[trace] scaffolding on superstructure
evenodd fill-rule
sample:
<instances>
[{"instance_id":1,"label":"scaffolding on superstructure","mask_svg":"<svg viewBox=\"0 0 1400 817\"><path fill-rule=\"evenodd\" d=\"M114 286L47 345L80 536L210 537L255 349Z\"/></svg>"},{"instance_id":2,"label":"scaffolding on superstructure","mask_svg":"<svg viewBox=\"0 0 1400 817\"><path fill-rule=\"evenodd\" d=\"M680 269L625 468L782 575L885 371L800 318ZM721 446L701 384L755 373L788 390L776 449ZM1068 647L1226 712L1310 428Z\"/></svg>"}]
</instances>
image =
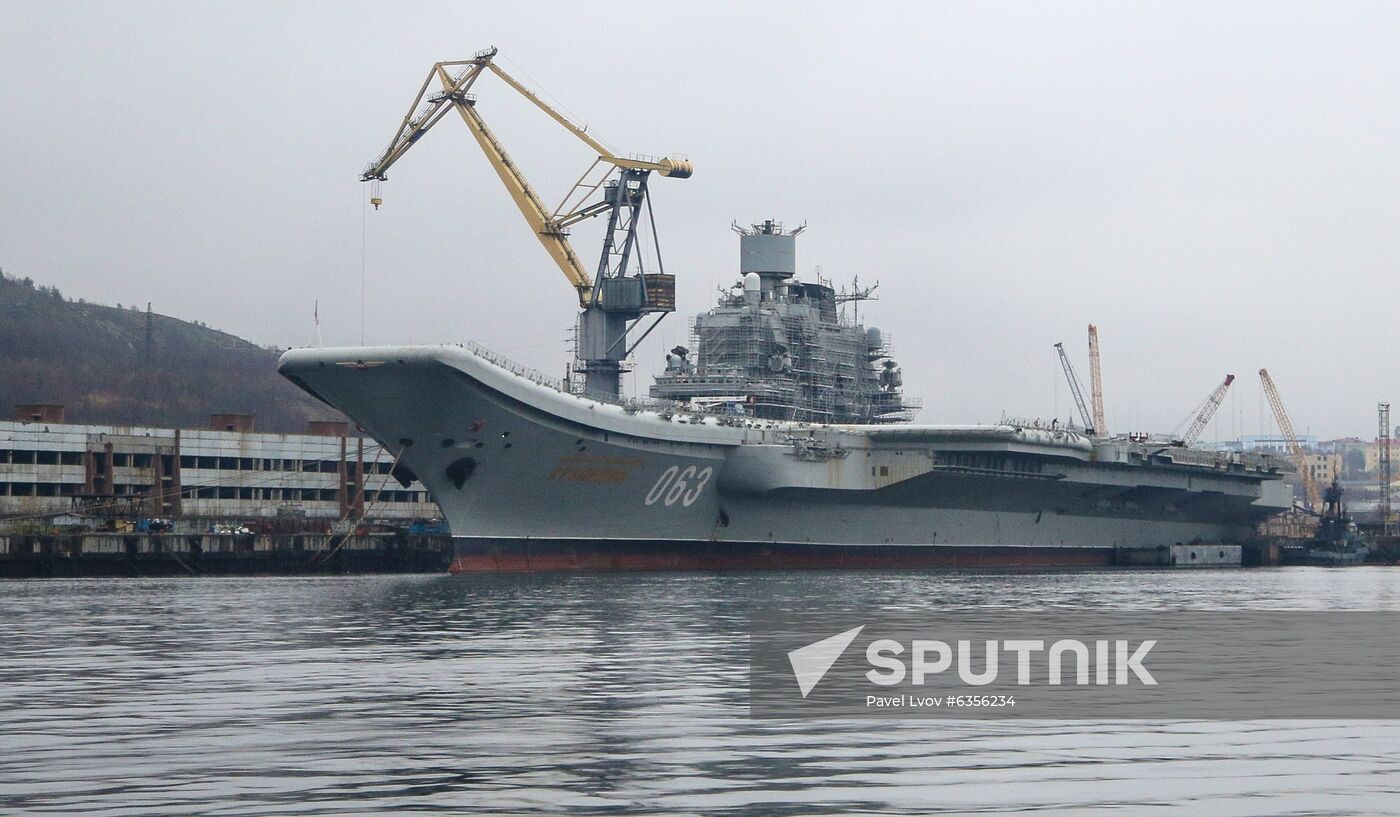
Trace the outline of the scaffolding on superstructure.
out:
<instances>
[{"instance_id":1,"label":"scaffolding on superstructure","mask_svg":"<svg viewBox=\"0 0 1400 817\"><path fill-rule=\"evenodd\" d=\"M881 373L889 351L861 326L839 315L834 291L829 286L796 284L782 287L758 309L746 307L742 296L723 294L717 307L693 321L690 334L695 361L687 360L682 371L671 370L657 379L652 395L672 399L732 400L742 403L744 412L760 418L819 423L871 423L907 421L918 407Z\"/></svg>"}]
</instances>

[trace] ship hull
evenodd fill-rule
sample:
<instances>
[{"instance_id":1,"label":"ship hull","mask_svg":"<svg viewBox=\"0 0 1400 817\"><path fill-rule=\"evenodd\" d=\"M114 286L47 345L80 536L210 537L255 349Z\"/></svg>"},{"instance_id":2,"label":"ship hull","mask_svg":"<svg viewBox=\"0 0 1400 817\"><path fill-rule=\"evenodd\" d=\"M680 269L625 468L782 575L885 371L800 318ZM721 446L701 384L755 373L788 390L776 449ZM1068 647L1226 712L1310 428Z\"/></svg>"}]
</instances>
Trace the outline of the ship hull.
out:
<instances>
[{"instance_id":1,"label":"ship hull","mask_svg":"<svg viewBox=\"0 0 1400 817\"><path fill-rule=\"evenodd\" d=\"M697 571L831 569L848 570L909 569L1031 569L1108 567L1115 563L1114 547L1021 547L938 545L844 545L754 541L715 541L486 538L488 537L454 537L454 555L450 569L453 573L692 570Z\"/></svg>"},{"instance_id":2,"label":"ship hull","mask_svg":"<svg viewBox=\"0 0 1400 817\"><path fill-rule=\"evenodd\" d=\"M455 572L516 571L808 568L1041 567L1111 565L1115 549L1197 542L1237 542L1249 536L1255 523L1287 505L1266 476L1097 462L1092 443L1077 435L999 427L909 427L813 426L661 414L564 395L539 378L454 346L289 351L279 366L283 374L361 424L425 484L443 511L455 537Z\"/></svg>"}]
</instances>

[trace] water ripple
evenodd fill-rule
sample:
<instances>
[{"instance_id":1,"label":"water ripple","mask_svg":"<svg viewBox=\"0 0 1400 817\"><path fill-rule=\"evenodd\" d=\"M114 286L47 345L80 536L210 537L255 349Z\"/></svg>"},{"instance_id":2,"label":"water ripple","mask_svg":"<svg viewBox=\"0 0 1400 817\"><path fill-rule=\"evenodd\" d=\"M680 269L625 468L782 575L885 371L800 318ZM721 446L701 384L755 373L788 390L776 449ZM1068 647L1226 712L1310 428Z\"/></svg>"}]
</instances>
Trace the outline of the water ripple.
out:
<instances>
[{"instance_id":1,"label":"water ripple","mask_svg":"<svg viewBox=\"0 0 1400 817\"><path fill-rule=\"evenodd\" d=\"M747 714L746 620L752 609L922 610L931 608L1400 609L1394 573L1382 569L1298 570L1199 572L791 574L3 581L0 589L0 813L42 815L366 815L430 813L921 814L1350 815L1400 813L1400 725L1389 722L1245 722L1233 723L752 721Z\"/></svg>"}]
</instances>

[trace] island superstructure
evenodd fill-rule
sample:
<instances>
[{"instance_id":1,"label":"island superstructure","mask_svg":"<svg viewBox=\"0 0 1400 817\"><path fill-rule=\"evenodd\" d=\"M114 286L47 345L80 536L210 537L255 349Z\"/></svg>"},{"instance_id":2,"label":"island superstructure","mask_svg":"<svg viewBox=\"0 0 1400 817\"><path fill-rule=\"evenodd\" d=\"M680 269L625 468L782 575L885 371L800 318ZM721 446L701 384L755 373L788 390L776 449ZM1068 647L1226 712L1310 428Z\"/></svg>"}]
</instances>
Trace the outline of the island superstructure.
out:
<instances>
[{"instance_id":1,"label":"island superstructure","mask_svg":"<svg viewBox=\"0 0 1400 817\"><path fill-rule=\"evenodd\" d=\"M747 229L734 227L740 238L740 281L733 290L723 293L717 306L694 319L691 347L675 347L667 356L667 367L649 391L655 397L698 405L724 407L727 411L765 419L834 423L890 423L910 420L917 405L902 396L902 373L877 329L865 327L841 314L841 304L869 298L872 288L839 293L828 281L804 282L797 280L796 241L804 226L787 232L781 223L768 219Z\"/></svg>"}]
</instances>

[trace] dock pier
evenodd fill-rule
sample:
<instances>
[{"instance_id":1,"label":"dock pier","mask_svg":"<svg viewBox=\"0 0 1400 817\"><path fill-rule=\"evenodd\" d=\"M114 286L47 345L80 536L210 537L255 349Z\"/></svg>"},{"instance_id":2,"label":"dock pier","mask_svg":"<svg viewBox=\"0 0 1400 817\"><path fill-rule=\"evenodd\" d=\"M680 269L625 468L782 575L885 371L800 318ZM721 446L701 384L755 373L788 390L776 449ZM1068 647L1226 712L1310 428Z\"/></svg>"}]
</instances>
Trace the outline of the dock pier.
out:
<instances>
[{"instance_id":1,"label":"dock pier","mask_svg":"<svg viewBox=\"0 0 1400 817\"><path fill-rule=\"evenodd\" d=\"M95 532L39 534L0 534L0 578L140 577L190 575L288 575L396 572L445 572L451 559L451 537L445 534L418 534L399 532L361 532L345 535L323 533L195 534Z\"/></svg>"}]
</instances>

